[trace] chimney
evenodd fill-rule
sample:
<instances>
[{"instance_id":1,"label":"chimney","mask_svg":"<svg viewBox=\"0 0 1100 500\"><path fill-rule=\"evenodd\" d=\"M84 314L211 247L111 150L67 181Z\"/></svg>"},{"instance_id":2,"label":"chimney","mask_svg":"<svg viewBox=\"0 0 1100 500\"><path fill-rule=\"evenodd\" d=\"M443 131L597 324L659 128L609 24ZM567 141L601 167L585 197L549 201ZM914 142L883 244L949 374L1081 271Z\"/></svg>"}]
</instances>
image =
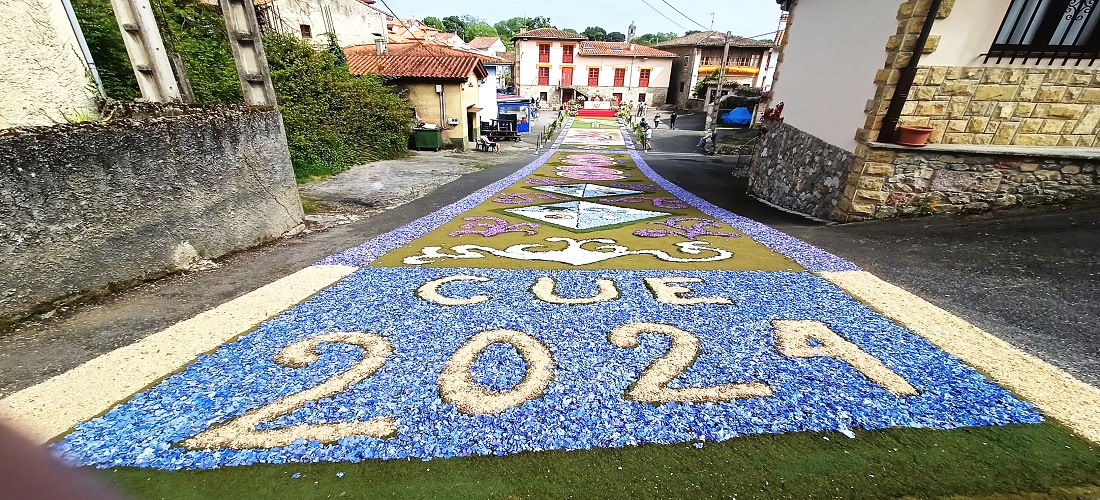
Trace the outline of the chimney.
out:
<instances>
[{"instance_id":1,"label":"chimney","mask_svg":"<svg viewBox=\"0 0 1100 500\"><path fill-rule=\"evenodd\" d=\"M375 42L376 47L376 51L378 55L386 55L388 52L388 48L387 39L384 37L378 37Z\"/></svg>"},{"instance_id":2,"label":"chimney","mask_svg":"<svg viewBox=\"0 0 1100 500\"><path fill-rule=\"evenodd\" d=\"M631 43L629 47L630 52L631 51L634 51L636 45L633 43Z\"/></svg>"}]
</instances>

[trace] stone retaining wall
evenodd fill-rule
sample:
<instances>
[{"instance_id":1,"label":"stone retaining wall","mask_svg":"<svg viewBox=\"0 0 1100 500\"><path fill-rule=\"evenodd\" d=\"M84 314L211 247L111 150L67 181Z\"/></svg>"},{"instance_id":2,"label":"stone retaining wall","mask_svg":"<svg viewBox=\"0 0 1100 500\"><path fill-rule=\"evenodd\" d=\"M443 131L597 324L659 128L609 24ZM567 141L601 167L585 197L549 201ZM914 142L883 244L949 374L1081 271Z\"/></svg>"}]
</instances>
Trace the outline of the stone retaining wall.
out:
<instances>
[{"instance_id":1,"label":"stone retaining wall","mask_svg":"<svg viewBox=\"0 0 1100 500\"><path fill-rule=\"evenodd\" d=\"M749 193L765 201L792 211L822 219L832 219L848 179L848 173L855 159L853 153L841 149L786 123L770 122L749 172Z\"/></svg>"},{"instance_id":2,"label":"stone retaining wall","mask_svg":"<svg viewBox=\"0 0 1100 500\"><path fill-rule=\"evenodd\" d=\"M859 202L860 216L889 217L900 215L983 211L993 208L1025 204L1060 202L1100 195L1100 180L1097 175L1100 158L1011 155L1001 155L991 152L985 153L895 150L872 148L870 155L874 161L864 162L856 198Z\"/></svg>"},{"instance_id":3,"label":"stone retaining wall","mask_svg":"<svg viewBox=\"0 0 1100 500\"><path fill-rule=\"evenodd\" d=\"M213 258L272 239L301 223L302 214L280 115L275 111L233 107L229 108L175 110L177 116L10 130L0 136L0 251L0 324L17 319L52 303L181 269L200 259Z\"/></svg>"}]
</instances>

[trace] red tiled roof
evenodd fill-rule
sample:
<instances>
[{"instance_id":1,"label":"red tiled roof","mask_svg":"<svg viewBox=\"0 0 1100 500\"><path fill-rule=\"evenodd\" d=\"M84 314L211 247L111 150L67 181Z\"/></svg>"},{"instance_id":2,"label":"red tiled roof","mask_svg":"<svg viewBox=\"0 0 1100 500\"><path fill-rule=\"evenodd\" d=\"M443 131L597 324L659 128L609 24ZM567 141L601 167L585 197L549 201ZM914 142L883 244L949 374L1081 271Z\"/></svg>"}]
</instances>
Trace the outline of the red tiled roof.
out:
<instances>
[{"instance_id":1,"label":"red tiled roof","mask_svg":"<svg viewBox=\"0 0 1100 500\"><path fill-rule=\"evenodd\" d=\"M480 55L457 50L441 45L413 44L389 44L388 53L384 55L378 55L374 45L362 45L344 48L350 73L358 75L371 74L388 77L443 79L466 80L472 73L479 79L485 78L488 74L481 62Z\"/></svg>"},{"instance_id":2,"label":"red tiled roof","mask_svg":"<svg viewBox=\"0 0 1100 500\"><path fill-rule=\"evenodd\" d=\"M578 54L585 56L609 56L638 57L679 57L675 54L640 44L632 44L624 42L584 41L579 43L579 49Z\"/></svg>"},{"instance_id":3,"label":"red tiled roof","mask_svg":"<svg viewBox=\"0 0 1100 500\"><path fill-rule=\"evenodd\" d=\"M563 39L578 40L587 40L587 36L567 32L553 28L540 28L538 29L530 30L520 33L515 34L511 39L514 40L521 38Z\"/></svg>"},{"instance_id":4,"label":"red tiled roof","mask_svg":"<svg viewBox=\"0 0 1100 500\"><path fill-rule=\"evenodd\" d=\"M698 46L721 47L725 45L725 34L717 31L702 31L656 44L656 47L691 46ZM774 46L771 42L751 39L738 36L730 36L730 47L753 47L766 48Z\"/></svg>"},{"instance_id":5,"label":"red tiled roof","mask_svg":"<svg viewBox=\"0 0 1100 500\"><path fill-rule=\"evenodd\" d=\"M497 52L497 57L507 62L514 63L516 62L516 52L512 51L505 52Z\"/></svg>"},{"instance_id":6,"label":"red tiled roof","mask_svg":"<svg viewBox=\"0 0 1100 500\"><path fill-rule=\"evenodd\" d=\"M469 42L468 41L468 45L473 48L482 50L487 49L493 45L498 41L500 41L500 38L495 36L482 36L480 37L476 37Z\"/></svg>"}]
</instances>

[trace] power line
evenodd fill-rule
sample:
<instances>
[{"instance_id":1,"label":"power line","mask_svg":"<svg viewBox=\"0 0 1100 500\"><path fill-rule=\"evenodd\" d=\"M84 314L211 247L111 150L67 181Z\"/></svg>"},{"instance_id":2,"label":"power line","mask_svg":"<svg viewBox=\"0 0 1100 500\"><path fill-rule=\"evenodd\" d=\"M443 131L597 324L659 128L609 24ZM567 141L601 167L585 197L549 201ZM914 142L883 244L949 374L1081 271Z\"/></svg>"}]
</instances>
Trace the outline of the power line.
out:
<instances>
[{"instance_id":1,"label":"power line","mask_svg":"<svg viewBox=\"0 0 1100 500\"><path fill-rule=\"evenodd\" d=\"M643 4L644 3L656 12L677 26L683 29L685 32L690 30L685 27L670 18L661 11L657 9L646 0L642 0Z\"/></svg>"},{"instance_id":2,"label":"power line","mask_svg":"<svg viewBox=\"0 0 1100 500\"><path fill-rule=\"evenodd\" d=\"M700 23L696 21L682 12L666 0L662 0L663 3L667 5L682 16L705 30L708 30L708 28ZM711 30L714 28L710 28Z\"/></svg>"}]
</instances>

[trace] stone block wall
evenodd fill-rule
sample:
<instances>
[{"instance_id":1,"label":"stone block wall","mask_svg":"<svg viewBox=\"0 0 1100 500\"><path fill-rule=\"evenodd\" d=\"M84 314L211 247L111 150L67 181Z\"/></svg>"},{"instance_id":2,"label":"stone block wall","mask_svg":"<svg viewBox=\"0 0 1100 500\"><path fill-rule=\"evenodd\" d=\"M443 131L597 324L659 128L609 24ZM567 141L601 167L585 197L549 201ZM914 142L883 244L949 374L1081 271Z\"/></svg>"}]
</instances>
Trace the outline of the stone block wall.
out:
<instances>
[{"instance_id":1,"label":"stone block wall","mask_svg":"<svg viewBox=\"0 0 1100 500\"><path fill-rule=\"evenodd\" d=\"M821 219L834 219L843 191L841 187L847 185L849 172L855 159L852 153L832 145L791 125L778 122L770 122L766 124L768 131L760 138L762 142L749 170L749 193L758 198L789 210Z\"/></svg>"},{"instance_id":2,"label":"stone block wall","mask_svg":"<svg viewBox=\"0 0 1100 500\"><path fill-rule=\"evenodd\" d=\"M1100 69L1076 69L1071 66L1024 68L931 66L919 68L898 124L929 126L934 130L929 142L950 144L1089 147L1100 144ZM863 127L857 131L856 139L863 142L876 140L902 68L910 61L931 0L906 0L898 7L898 32L887 41L885 66L875 77L876 93L866 106L867 118ZM943 0L937 19L947 18L953 9L954 0ZM933 53L938 47L939 37L931 36L922 53Z\"/></svg>"},{"instance_id":3,"label":"stone block wall","mask_svg":"<svg viewBox=\"0 0 1100 500\"><path fill-rule=\"evenodd\" d=\"M210 259L278 237L301 222L302 214L280 115L271 109L230 108L167 110L175 116L8 130L0 138L0 218L0 324L13 321L51 303L158 276L186 267L198 259Z\"/></svg>"},{"instance_id":4,"label":"stone block wall","mask_svg":"<svg viewBox=\"0 0 1100 500\"><path fill-rule=\"evenodd\" d=\"M851 197L854 201L846 220L869 217L890 217L898 215L980 211L1009 206L1061 202L1100 195L1100 155L1057 156L1037 152L1032 157L1025 152L1009 155L992 152L941 151L871 148L856 152L862 155L857 182Z\"/></svg>"}]
</instances>

